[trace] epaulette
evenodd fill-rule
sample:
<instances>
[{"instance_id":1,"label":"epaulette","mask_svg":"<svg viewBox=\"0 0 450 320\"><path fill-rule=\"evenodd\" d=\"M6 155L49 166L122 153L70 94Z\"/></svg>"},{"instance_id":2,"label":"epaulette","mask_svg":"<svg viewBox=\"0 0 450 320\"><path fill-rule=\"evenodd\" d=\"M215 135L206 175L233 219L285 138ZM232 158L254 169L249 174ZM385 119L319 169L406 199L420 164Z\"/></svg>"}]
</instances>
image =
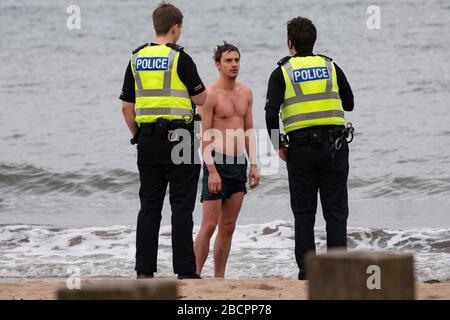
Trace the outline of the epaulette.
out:
<instances>
[{"instance_id":1,"label":"epaulette","mask_svg":"<svg viewBox=\"0 0 450 320\"><path fill-rule=\"evenodd\" d=\"M185 48L183 47L182 47L176 44L168 43L165 45L177 51L181 51Z\"/></svg>"},{"instance_id":2,"label":"epaulette","mask_svg":"<svg viewBox=\"0 0 450 320\"><path fill-rule=\"evenodd\" d=\"M279 60L277 64L280 66L284 65L291 57L292 56L287 56Z\"/></svg>"},{"instance_id":3,"label":"epaulette","mask_svg":"<svg viewBox=\"0 0 450 320\"><path fill-rule=\"evenodd\" d=\"M133 50L132 54L134 54L140 50L148 45L148 43L144 44Z\"/></svg>"},{"instance_id":4,"label":"epaulette","mask_svg":"<svg viewBox=\"0 0 450 320\"><path fill-rule=\"evenodd\" d=\"M322 57L330 61L332 61L332 58L329 57L322 54L317 54L317 55Z\"/></svg>"}]
</instances>

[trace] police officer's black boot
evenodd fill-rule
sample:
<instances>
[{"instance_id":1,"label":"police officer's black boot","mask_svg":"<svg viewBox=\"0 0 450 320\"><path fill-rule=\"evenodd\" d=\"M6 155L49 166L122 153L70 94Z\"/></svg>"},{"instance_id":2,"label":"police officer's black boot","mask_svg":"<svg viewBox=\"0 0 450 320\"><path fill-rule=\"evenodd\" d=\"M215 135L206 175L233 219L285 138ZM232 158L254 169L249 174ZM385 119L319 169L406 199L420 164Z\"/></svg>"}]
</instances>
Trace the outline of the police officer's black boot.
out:
<instances>
[{"instance_id":1,"label":"police officer's black boot","mask_svg":"<svg viewBox=\"0 0 450 320\"><path fill-rule=\"evenodd\" d=\"M154 274L152 273L143 273L137 272L137 279L150 279L154 278Z\"/></svg>"},{"instance_id":2,"label":"police officer's black boot","mask_svg":"<svg viewBox=\"0 0 450 320\"><path fill-rule=\"evenodd\" d=\"M202 279L201 276L194 272L195 273L183 274L178 274L178 278L179 280L188 279Z\"/></svg>"},{"instance_id":3,"label":"police officer's black boot","mask_svg":"<svg viewBox=\"0 0 450 320\"><path fill-rule=\"evenodd\" d=\"M301 270L298 274L298 280L306 280L306 273L302 271Z\"/></svg>"}]
</instances>

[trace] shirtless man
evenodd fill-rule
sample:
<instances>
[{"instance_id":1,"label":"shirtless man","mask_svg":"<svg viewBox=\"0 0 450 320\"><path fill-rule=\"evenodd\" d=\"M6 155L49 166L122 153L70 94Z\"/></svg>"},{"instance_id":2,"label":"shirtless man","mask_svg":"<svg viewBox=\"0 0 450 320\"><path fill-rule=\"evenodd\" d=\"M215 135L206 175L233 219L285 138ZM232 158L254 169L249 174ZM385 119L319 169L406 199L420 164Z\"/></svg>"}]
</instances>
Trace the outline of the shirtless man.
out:
<instances>
[{"instance_id":1,"label":"shirtless man","mask_svg":"<svg viewBox=\"0 0 450 320\"><path fill-rule=\"evenodd\" d=\"M250 163L250 169L248 177L250 190L254 188L259 184L260 178L256 163L256 155L255 136L253 130L252 105L252 90L236 81L239 72L240 60L240 51L234 46L225 42L216 48L214 55L215 63L220 75L219 79L208 87L208 97L200 112L202 119L202 152L204 161L203 172L203 188L201 198L203 205L203 216L201 226L194 244L196 259L197 273L200 275L209 253L210 240L217 226L218 231L214 244L214 277L223 278L237 218L246 192L247 172L247 161L245 155L246 150Z\"/></svg>"}]
</instances>

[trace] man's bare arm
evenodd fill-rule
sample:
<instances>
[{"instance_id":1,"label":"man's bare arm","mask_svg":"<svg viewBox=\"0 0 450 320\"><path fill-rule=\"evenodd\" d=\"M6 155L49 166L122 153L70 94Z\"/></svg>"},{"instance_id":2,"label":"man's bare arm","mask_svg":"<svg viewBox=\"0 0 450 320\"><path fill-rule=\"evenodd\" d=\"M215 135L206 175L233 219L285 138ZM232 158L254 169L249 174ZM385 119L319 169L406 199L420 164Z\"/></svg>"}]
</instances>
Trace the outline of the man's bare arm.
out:
<instances>
[{"instance_id":1,"label":"man's bare arm","mask_svg":"<svg viewBox=\"0 0 450 320\"><path fill-rule=\"evenodd\" d=\"M133 137L136 133L138 128L136 121L135 123L135 117L136 117L134 108L135 104L123 101L122 102L122 112L126 123Z\"/></svg>"},{"instance_id":2,"label":"man's bare arm","mask_svg":"<svg viewBox=\"0 0 450 320\"><path fill-rule=\"evenodd\" d=\"M194 96L191 96L191 100L198 106L203 106L201 105L205 104L207 97L207 90L204 90L204 91Z\"/></svg>"},{"instance_id":3,"label":"man's bare arm","mask_svg":"<svg viewBox=\"0 0 450 320\"><path fill-rule=\"evenodd\" d=\"M252 91L248 88L248 106L246 114L244 119L245 141L246 150L251 164L249 174L249 185L251 189L255 188L259 185L260 177L257 166L256 147L256 137L254 129L253 120L252 110L253 98Z\"/></svg>"},{"instance_id":4,"label":"man's bare arm","mask_svg":"<svg viewBox=\"0 0 450 320\"><path fill-rule=\"evenodd\" d=\"M207 167L209 175L208 180L208 188L209 192L213 193L217 193L221 191L222 184L220 176L218 173L214 163L214 160L211 153L214 148L215 130L212 126L213 117L214 113L214 109L217 103L217 99L216 95L209 92L205 103L199 110L200 114L202 118L202 153L203 159Z\"/></svg>"},{"instance_id":5,"label":"man's bare arm","mask_svg":"<svg viewBox=\"0 0 450 320\"><path fill-rule=\"evenodd\" d=\"M211 153L211 146L209 146L213 141L214 137L213 132L212 123L214 111L217 102L217 98L215 94L209 93L203 106L198 109L201 116L202 122L202 135L201 139L202 153L203 159L208 169L209 173L217 172L213 160Z\"/></svg>"},{"instance_id":6,"label":"man's bare arm","mask_svg":"<svg viewBox=\"0 0 450 320\"><path fill-rule=\"evenodd\" d=\"M257 162L256 155L256 139L254 130L252 106L253 102L253 97L251 89L246 88L248 100L248 106L246 114L244 120L245 142L246 149L250 162L252 166L256 166Z\"/></svg>"}]
</instances>

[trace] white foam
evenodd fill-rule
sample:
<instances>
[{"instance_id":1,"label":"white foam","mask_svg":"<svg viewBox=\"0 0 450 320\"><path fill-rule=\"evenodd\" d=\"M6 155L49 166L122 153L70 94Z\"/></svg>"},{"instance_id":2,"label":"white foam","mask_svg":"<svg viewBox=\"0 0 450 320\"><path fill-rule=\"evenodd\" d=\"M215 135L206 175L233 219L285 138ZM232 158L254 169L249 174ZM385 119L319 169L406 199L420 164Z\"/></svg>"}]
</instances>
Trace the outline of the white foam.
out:
<instances>
[{"instance_id":1,"label":"white foam","mask_svg":"<svg viewBox=\"0 0 450 320\"><path fill-rule=\"evenodd\" d=\"M77 229L56 229L49 226L23 225L0 226L0 278L67 277L69 268L75 266L80 267L81 277L129 277L134 275L135 236L135 228L127 226L93 227ZM281 219L263 224L238 225L235 232L226 274L233 278L256 277L296 277L297 271L294 254L294 233L292 224ZM384 250L410 252L415 255L416 271L419 280L450 280L450 247L447 242L450 237L450 229L387 230L362 228L348 228L349 250ZM162 226L160 230L158 265L158 276L173 276L172 264L171 226ZM316 233L317 253L326 253L326 234L324 228L317 228ZM213 276L213 258L211 252L204 269L204 276ZM196 225L194 236L199 229Z\"/></svg>"}]
</instances>

